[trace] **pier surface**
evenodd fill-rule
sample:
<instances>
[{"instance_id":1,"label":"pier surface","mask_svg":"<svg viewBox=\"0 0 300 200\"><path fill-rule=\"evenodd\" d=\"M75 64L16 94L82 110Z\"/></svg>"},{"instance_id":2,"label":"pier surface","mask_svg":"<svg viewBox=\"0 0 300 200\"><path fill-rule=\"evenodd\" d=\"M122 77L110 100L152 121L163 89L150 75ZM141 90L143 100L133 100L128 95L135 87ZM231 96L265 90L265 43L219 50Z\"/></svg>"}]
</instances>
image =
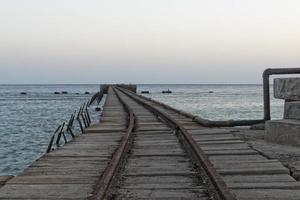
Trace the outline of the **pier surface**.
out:
<instances>
[{"instance_id":1,"label":"pier surface","mask_svg":"<svg viewBox=\"0 0 300 200\"><path fill-rule=\"evenodd\" d=\"M254 149L234 133L233 128L214 128L204 127L190 118L168 107L124 89L117 87L109 87L106 100L100 122L84 130L84 133L76 137L70 142L38 159L21 174L3 182L4 186L0 187L0 199L103 199L107 198L122 199L243 199L277 199L284 200L299 199L300 193L300 184L290 175L290 171L277 160L269 158ZM134 123L134 129L129 128Z\"/></svg>"}]
</instances>

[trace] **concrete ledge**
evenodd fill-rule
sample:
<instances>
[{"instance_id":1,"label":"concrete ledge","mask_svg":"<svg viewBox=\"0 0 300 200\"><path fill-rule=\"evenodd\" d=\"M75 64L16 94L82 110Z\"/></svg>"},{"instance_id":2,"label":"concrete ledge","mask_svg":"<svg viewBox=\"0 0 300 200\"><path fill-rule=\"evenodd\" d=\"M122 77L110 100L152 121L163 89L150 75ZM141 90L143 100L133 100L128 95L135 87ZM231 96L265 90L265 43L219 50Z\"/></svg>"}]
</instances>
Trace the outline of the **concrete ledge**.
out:
<instances>
[{"instance_id":1,"label":"concrete ledge","mask_svg":"<svg viewBox=\"0 0 300 200\"><path fill-rule=\"evenodd\" d=\"M300 100L300 78L277 78L275 79L274 80L274 97L276 98L288 100Z\"/></svg>"},{"instance_id":2,"label":"concrete ledge","mask_svg":"<svg viewBox=\"0 0 300 200\"><path fill-rule=\"evenodd\" d=\"M295 146L300 146L300 120L297 120L285 119L283 120L274 120L268 121L266 122L265 139L268 141L274 142L274 143L290 145Z\"/></svg>"},{"instance_id":3,"label":"concrete ledge","mask_svg":"<svg viewBox=\"0 0 300 200\"><path fill-rule=\"evenodd\" d=\"M285 102L284 109L284 119L293 119L300 120L300 101L292 101L290 102Z\"/></svg>"}]
</instances>

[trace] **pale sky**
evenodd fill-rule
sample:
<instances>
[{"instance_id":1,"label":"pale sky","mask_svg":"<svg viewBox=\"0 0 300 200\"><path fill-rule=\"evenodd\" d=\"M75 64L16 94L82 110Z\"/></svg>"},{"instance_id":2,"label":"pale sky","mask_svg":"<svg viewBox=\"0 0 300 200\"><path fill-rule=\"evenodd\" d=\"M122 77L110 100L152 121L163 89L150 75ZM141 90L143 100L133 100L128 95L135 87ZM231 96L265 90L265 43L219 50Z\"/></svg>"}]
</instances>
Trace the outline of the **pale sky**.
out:
<instances>
[{"instance_id":1,"label":"pale sky","mask_svg":"<svg viewBox=\"0 0 300 200\"><path fill-rule=\"evenodd\" d=\"M118 83L122 82L131 83L261 83L261 74L266 67L300 67L300 0L93 0L0 0L0 83Z\"/></svg>"}]
</instances>

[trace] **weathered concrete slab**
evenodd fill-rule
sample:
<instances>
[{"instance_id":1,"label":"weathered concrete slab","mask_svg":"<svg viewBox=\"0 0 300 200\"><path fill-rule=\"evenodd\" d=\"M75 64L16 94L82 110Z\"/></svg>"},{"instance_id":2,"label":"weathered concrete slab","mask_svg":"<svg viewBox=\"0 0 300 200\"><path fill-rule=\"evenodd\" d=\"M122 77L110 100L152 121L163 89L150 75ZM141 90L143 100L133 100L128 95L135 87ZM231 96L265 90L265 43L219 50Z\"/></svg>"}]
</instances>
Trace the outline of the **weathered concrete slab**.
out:
<instances>
[{"instance_id":1,"label":"weathered concrete slab","mask_svg":"<svg viewBox=\"0 0 300 200\"><path fill-rule=\"evenodd\" d=\"M71 184L75 183L80 184L93 184L99 177L96 175L86 176L84 177L77 174L76 175L72 174L68 176L67 175L63 176L59 175L42 175L38 176L38 175L33 176L27 175L23 176L19 176L10 181L9 184L56 184Z\"/></svg>"},{"instance_id":2,"label":"weathered concrete slab","mask_svg":"<svg viewBox=\"0 0 300 200\"><path fill-rule=\"evenodd\" d=\"M288 182L295 182L295 181L292 177L287 174L277 174L275 175L229 175L223 176L224 180L228 183L266 183L279 182L283 183Z\"/></svg>"},{"instance_id":3,"label":"weathered concrete slab","mask_svg":"<svg viewBox=\"0 0 300 200\"><path fill-rule=\"evenodd\" d=\"M7 184L3 187L1 189L0 195L0 199L62 199L63 197L71 199L83 199L89 196L93 190L90 184L53 184Z\"/></svg>"},{"instance_id":4,"label":"weathered concrete slab","mask_svg":"<svg viewBox=\"0 0 300 200\"><path fill-rule=\"evenodd\" d=\"M142 135L140 134L152 136L155 135L167 135L171 133L175 133L174 132L173 130L165 131L158 131L160 130L151 131L147 130L149 131L137 131L136 130L137 134Z\"/></svg>"},{"instance_id":5,"label":"weathered concrete slab","mask_svg":"<svg viewBox=\"0 0 300 200\"><path fill-rule=\"evenodd\" d=\"M242 200L290 200L294 199L293 200L299 199L300 194L300 190L296 189L235 189L234 192L237 196L237 199Z\"/></svg>"},{"instance_id":6,"label":"weathered concrete slab","mask_svg":"<svg viewBox=\"0 0 300 200\"><path fill-rule=\"evenodd\" d=\"M223 129L219 129L212 128L208 129L202 129L194 130L190 130L188 131L192 134L207 135L211 135L222 134L231 133L231 131L229 130ZM193 123L195 123L194 121Z\"/></svg>"},{"instance_id":7,"label":"weathered concrete slab","mask_svg":"<svg viewBox=\"0 0 300 200\"><path fill-rule=\"evenodd\" d=\"M282 120L274 120L268 121L266 122L266 126L265 139L272 142L280 144L283 144L296 146L300 146L300 121L298 120L291 120L286 119Z\"/></svg>"},{"instance_id":8,"label":"weathered concrete slab","mask_svg":"<svg viewBox=\"0 0 300 200\"><path fill-rule=\"evenodd\" d=\"M230 162L224 163L214 163L215 168L223 172L227 171L228 172L235 171L238 175L239 173L238 172L250 174L256 174L261 172L263 173L266 171L271 171L276 170L274 171L280 170L285 173L287 174L289 172L287 168L283 167L282 164L277 161L278 162L262 163L258 162L254 163L249 162L245 162L237 163L239 162L233 163L228 163Z\"/></svg>"},{"instance_id":9,"label":"weathered concrete slab","mask_svg":"<svg viewBox=\"0 0 300 200\"><path fill-rule=\"evenodd\" d=\"M203 199L207 200L207 197L205 193L205 190L195 189L191 189L187 191L186 189L181 189L175 188L177 189L130 189L132 190L124 189L120 189L119 192L123 194L116 199L167 199L192 199L190 200L196 199L200 200ZM200 194L203 193L202 195Z\"/></svg>"},{"instance_id":10,"label":"weathered concrete slab","mask_svg":"<svg viewBox=\"0 0 300 200\"><path fill-rule=\"evenodd\" d=\"M298 182L271 182L267 183L229 183L228 186L229 188L234 189L300 189L300 183Z\"/></svg>"},{"instance_id":11,"label":"weathered concrete slab","mask_svg":"<svg viewBox=\"0 0 300 200\"><path fill-rule=\"evenodd\" d=\"M248 168L238 168L218 169L217 171L222 175L265 175L284 174L288 174L289 172L287 168L277 167L266 168L266 167L255 167L250 168L250 167Z\"/></svg>"},{"instance_id":12,"label":"weathered concrete slab","mask_svg":"<svg viewBox=\"0 0 300 200\"><path fill-rule=\"evenodd\" d=\"M246 160L213 160L212 162L214 166L225 167L223 168L234 167L238 167L243 166L243 165L248 167L249 166L257 165L258 166L265 164L276 163L282 165L278 160L272 159L268 160L264 159L254 160L248 160L244 159Z\"/></svg>"},{"instance_id":13,"label":"weathered concrete slab","mask_svg":"<svg viewBox=\"0 0 300 200\"><path fill-rule=\"evenodd\" d=\"M246 144L234 144L230 145L205 145L207 146L203 145L202 149L205 150L242 150L249 149L249 146Z\"/></svg>"},{"instance_id":14,"label":"weathered concrete slab","mask_svg":"<svg viewBox=\"0 0 300 200\"><path fill-rule=\"evenodd\" d=\"M206 155L210 156L214 156L219 155L219 156L234 155L254 155L258 154L258 152L254 150L250 149L240 149L236 150L206 150L204 151Z\"/></svg>"},{"instance_id":15,"label":"weathered concrete slab","mask_svg":"<svg viewBox=\"0 0 300 200\"><path fill-rule=\"evenodd\" d=\"M257 162L262 161L267 159L261 155L257 154L253 155L222 155L210 156L209 160L210 159L213 162L228 162L226 161L232 162L236 161L245 162L243 161Z\"/></svg>"},{"instance_id":16,"label":"weathered concrete slab","mask_svg":"<svg viewBox=\"0 0 300 200\"><path fill-rule=\"evenodd\" d=\"M240 138L232 135L227 134L229 135L216 135L218 136L210 135L202 135L204 136L195 135L194 137L197 142L210 141L220 141L224 142L222 141L235 140L240 140Z\"/></svg>"},{"instance_id":17,"label":"weathered concrete slab","mask_svg":"<svg viewBox=\"0 0 300 200\"><path fill-rule=\"evenodd\" d=\"M142 125L144 126L138 125L136 128L137 131L150 131L157 130L162 131L166 130L167 131L171 129L165 125Z\"/></svg>"},{"instance_id":18,"label":"weathered concrete slab","mask_svg":"<svg viewBox=\"0 0 300 200\"><path fill-rule=\"evenodd\" d=\"M173 156L179 155L183 153L183 150L179 148L165 149L152 149L146 148L148 149L135 149L132 151L132 155L135 156L166 156L175 155Z\"/></svg>"},{"instance_id":19,"label":"weathered concrete slab","mask_svg":"<svg viewBox=\"0 0 300 200\"><path fill-rule=\"evenodd\" d=\"M288 100L300 100L300 78L277 78L275 79L274 80L274 97L276 98Z\"/></svg>"},{"instance_id":20,"label":"weathered concrete slab","mask_svg":"<svg viewBox=\"0 0 300 200\"><path fill-rule=\"evenodd\" d=\"M146 176L140 176L132 177L129 179L125 179L124 183L125 185L130 184L150 183L156 183L163 184L167 183L176 184L189 184L192 182L191 179L195 179L194 174L190 176L185 175L179 176L178 175L176 179L174 179L174 176L150 176L152 177ZM195 185L190 185L193 186Z\"/></svg>"},{"instance_id":21,"label":"weathered concrete slab","mask_svg":"<svg viewBox=\"0 0 300 200\"><path fill-rule=\"evenodd\" d=\"M134 177L142 177L146 176L147 178L151 177L155 177L176 176L191 176L195 177L200 174L196 173L198 172L192 171L182 171L172 172L168 171L170 172L152 172L138 173L134 172L132 173L128 173L123 177L127 177L127 176L131 178Z\"/></svg>"},{"instance_id":22,"label":"weathered concrete slab","mask_svg":"<svg viewBox=\"0 0 300 200\"><path fill-rule=\"evenodd\" d=\"M284 109L284 119L293 119L300 120L300 101L292 101L290 102L285 102Z\"/></svg>"}]
</instances>

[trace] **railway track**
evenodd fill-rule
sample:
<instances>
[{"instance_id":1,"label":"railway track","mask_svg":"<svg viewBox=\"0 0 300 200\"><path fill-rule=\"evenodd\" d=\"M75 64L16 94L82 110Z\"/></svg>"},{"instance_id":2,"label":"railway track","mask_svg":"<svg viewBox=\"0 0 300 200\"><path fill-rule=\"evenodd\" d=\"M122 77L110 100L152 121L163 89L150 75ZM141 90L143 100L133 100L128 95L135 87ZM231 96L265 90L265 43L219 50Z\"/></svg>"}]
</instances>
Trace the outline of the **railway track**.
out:
<instances>
[{"instance_id":1,"label":"railway track","mask_svg":"<svg viewBox=\"0 0 300 200\"><path fill-rule=\"evenodd\" d=\"M129 119L128 130L121 143L120 147L113 156L111 164L104 175L99 181L98 187L95 194L91 199L103 199L107 198L120 199L214 199L235 199L220 177L202 151L195 145L195 141L190 137L185 129L176 121L171 117L158 111L153 107L144 104L138 101L119 88L114 88L115 92L129 114ZM132 127L135 127L134 132ZM185 133L178 133L183 131Z\"/></svg>"},{"instance_id":2,"label":"railway track","mask_svg":"<svg viewBox=\"0 0 300 200\"><path fill-rule=\"evenodd\" d=\"M220 128L207 128L194 121L192 117L170 107L143 97L124 89L119 88L114 90L119 97L120 101L124 102L136 118L135 129L131 136L132 141L129 152L118 174L114 176L114 185L108 195L114 199L174 199L243 199L299 199L300 191L300 184L291 177L288 170L279 161L266 158L258 152L254 150L232 133L230 129Z\"/></svg>"}]
</instances>

